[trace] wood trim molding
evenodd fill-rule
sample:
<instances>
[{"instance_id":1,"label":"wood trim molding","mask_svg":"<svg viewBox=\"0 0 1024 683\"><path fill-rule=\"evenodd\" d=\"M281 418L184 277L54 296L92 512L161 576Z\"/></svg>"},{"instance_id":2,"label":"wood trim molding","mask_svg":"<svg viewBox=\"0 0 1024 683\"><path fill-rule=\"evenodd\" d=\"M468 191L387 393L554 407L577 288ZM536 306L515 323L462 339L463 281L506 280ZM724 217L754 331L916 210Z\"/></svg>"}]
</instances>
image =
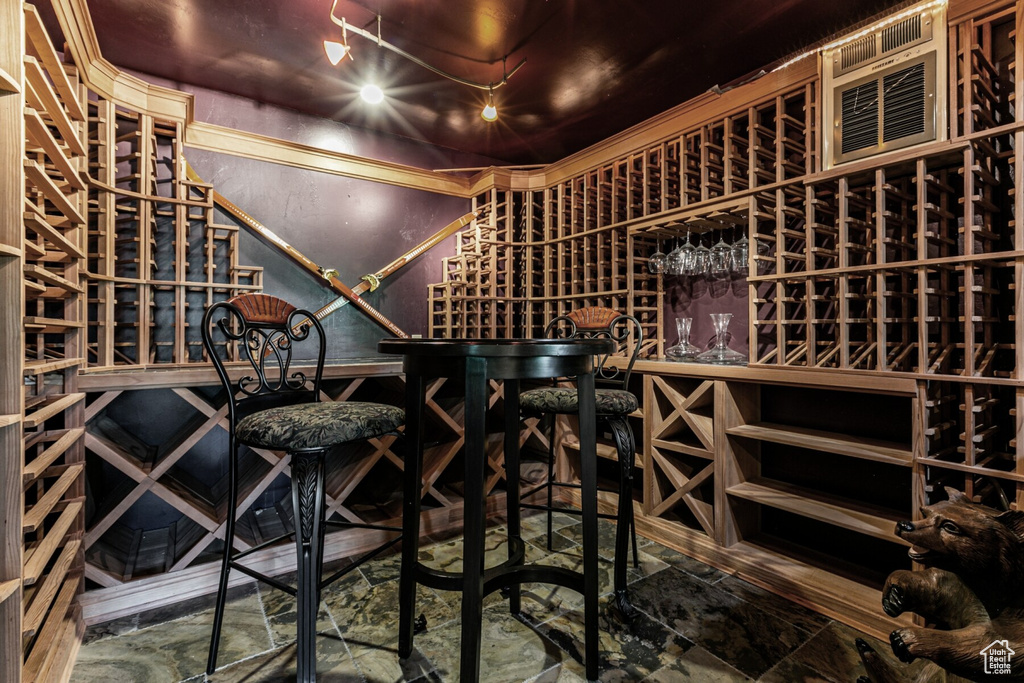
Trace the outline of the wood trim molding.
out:
<instances>
[{"instance_id":1,"label":"wood trim molding","mask_svg":"<svg viewBox=\"0 0 1024 683\"><path fill-rule=\"evenodd\" d=\"M85 0L53 0L53 6L72 58L79 69L82 80L93 90L102 96L137 111L188 125L193 120L194 100L192 95L175 90L151 84L121 71L102 56L89 11Z\"/></svg>"},{"instance_id":2,"label":"wood trim molding","mask_svg":"<svg viewBox=\"0 0 1024 683\"><path fill-rule=\"evenodd\" d=\"M473 196L468 180L402 165L331 151L325 149L203 122L193 121L185 128L185 146L194 148L327 173L466 198Z\"/></svg>"}]
</instances>

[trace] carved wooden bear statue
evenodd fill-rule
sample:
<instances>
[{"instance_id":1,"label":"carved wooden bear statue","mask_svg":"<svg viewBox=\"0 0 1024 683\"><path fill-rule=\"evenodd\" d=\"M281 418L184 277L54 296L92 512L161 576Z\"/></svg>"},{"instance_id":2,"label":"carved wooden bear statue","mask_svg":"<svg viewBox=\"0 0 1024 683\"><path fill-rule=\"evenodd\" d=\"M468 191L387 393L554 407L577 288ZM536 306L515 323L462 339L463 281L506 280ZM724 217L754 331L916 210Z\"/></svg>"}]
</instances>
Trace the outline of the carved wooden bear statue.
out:
<instances>
[{"instance_id":1,"label":"carved wooden bear statue","mask_svg":"<svg viewBox=\"0 0 1024 683\"><path fill-rule=\"evenodd\" d=\"M1001 512L975 503L959 491L947 487L948 500L921 509L925 519L917 522L898 522L896 534L911 544L910 558L927 566L923 571L898 570L889 575L883 590L882 607L893 618L909 610L922 616L931 627L903 627L890 633L891 649L903 663L919 658L930 660L948 672L971 681L1024 681L1024 512L1014 511ZM892 683L905 679L862 640L856 643L873 683Z\"/></svg>"}]
</instances>

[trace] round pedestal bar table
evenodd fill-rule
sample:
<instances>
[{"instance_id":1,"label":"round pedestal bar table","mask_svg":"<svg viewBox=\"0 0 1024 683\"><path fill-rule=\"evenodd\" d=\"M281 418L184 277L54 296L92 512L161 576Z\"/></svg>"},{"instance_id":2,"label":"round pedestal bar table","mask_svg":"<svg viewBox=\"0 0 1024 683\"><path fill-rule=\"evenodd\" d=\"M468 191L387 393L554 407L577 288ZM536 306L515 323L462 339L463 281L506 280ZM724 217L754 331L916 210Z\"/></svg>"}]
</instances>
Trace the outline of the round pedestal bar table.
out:
<instances>
[{"instance_id":1,"label":"round pedestal bar table","mask_svg":"<svg viewBox=\"0 0 1024 683\"><path fill-rule=\"evenodd\" d=\"M593 357L615 351L611 340L474 340L384 339L377 345L381 353L402 355L406 382L406 452L404 477L403 542L400 593L399 656L405 658L412 653L416 585L421 584L440 590L462 591L462 620L460 681L479 681L483 597L496 589L509 588L510 612L517 615L520 610L520 583L551 583L573 589L584 596L585 665L587 680L597 680L598 618L596 423ZM519 512L519 489L520 379L575 378L579 394L579 420L583 566L581 572L539 563L525 564ZM425 388L428 380L441 377L463 379L465 386L465 451L464 552L462 573L440 571L418 563ZM485 417L488 406L488 386L491 379L504 383L504 459L507 487L508 559L496 567L484 568L486 434Z\"/></svg>"}]
</instances>

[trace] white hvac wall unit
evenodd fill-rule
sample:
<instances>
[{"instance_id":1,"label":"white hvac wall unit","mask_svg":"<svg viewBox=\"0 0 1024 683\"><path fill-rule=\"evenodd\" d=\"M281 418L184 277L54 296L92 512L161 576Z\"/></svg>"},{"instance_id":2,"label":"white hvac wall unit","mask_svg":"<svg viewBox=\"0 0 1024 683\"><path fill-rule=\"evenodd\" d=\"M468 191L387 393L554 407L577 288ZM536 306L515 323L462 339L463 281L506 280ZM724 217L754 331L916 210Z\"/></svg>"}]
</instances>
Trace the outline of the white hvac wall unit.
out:
<instances>
[{"instance_id":1,"label":"white hvac wall unit","mask_svg":"<svg viewBox=\"0 0 1024 683\"><path fill-rule=\"evenodd\" d=\"M822 53L823 156L824 168L928 142L947 139L946 76L946 43L945 4L929 3L903 12L875 28L861 32Z\"/></svg>"}]
</instances>

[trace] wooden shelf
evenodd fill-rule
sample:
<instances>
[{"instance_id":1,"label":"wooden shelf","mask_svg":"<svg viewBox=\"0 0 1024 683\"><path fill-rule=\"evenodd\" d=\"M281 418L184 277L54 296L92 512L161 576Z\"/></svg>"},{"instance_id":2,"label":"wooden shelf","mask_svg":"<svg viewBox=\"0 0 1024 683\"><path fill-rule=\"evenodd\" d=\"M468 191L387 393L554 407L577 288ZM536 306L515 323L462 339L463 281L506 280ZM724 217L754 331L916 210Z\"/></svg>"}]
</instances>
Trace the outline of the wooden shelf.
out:
<instances>
[{"instance_id":1,"label":"wooden shelf","mask_svg":"<svg viewBox=\"0 0 1024 683\"><path fill-rule=\"evenodd\" d=\"M28 429L36 428L50 418L84 400L86 395L83 393L74 393L65 395L55 395L49 396L30 413L26 414L23 421L24 426Z\"/></svg>"},{"instance_id":2,"label":"wooden shelf","mask_svg":"<svg viewBox=\"0 0 1024 683\"><path fill-rule=\"evenodd\" d=\"M2 604L18 592L18 591L21 586L21 578L13 579L0 582L0 604Z\"/></svg>"},{"instance_id":3,"label":"wooden shelf","mask_svg":"<svg viewBox=\"0 0 1024 683\"><path fill-rule=\"evenodd\" d=\"M43 580L31 594L26 596L27 605L22 626L22 636L26 638L33 636L37 633L46 616L78 553L81 546L81 541L75 539L66 545L52 568Z\"/></svg>"},{"instance_id":4,"label":"wooden shelf","mask_svg":"<svg viewBox=\"0 0 1024 683\"><path fill-rule=\"evenodd\" d=\"M46 532L42 540L26 545L24 564L24 586L32 585L38 580L56 549L60 547L72 525L82 510L83 502L75 501L67 505L60 514L57 521Z\"/></svg>"},{"instance_id":5,"label":"wooden shelf","mask_svg":"<svg viewBox=\"0 0 1024 683\"><path fill-rule=\"evenodd\" d=\"M11 245L4 244L0 244L0 258L19 258L23 255L23 251L20 249Z\"/></svg>"},{"instance_id":6,"label":"wooden shelf","mask_svg":"<svg viewBox=\"0 0 1024 683\"><path fill-rule=\"evenodd\" d=\"M24 112L26 132L28 140L34 146L42 149L65 182L73 189L82 190L85 186L67 153L63 149L62 143L55 139L49 129L36 110L27 107Z\"/></svg>"},{"instance_id":7,"label":"wooden shelf","mask_svg":"<svg viewBox=\"0 0 1024 683\"><path fill-rule=\"evenodd\" d=\"M829 495L774 480L760 478L728 487L726 491L729 495L741 498L830 524L886 541L906 545L910 545L893 533L897 522L907 518L909 513L897 513L849 499Z\"/></svg>"},{"instance_id":8,"label":"wooden shelf","mask_svg":"<svg viewBox=\"0 0 1024 683\"><path fill-rule=\"evenodd\" d=\"M54 47L44 26L38 11L34 6L25 4L25 21L26 41L30 52L40 59L60 95L62 103L73 120L80 121L85 120L85 114L79 102L73 85L59 60L57 51Z\"/></svg>"},{"instance_id":9,"label":"wooden shelf","mask_svg":"<svg viewBox=\"0 0 1024 683\"><path fill-rule=\"evenodd\" d=\"M23 520L23 533L31 533L36 531L44 521L45 517L53 511L55 507L70 487L84 472L84 463L79 463L64 468L57 481L50 485L43 496L30 508L26 511Z\"/></svg>"},{"instance_id":10,"label":"wooden shelf","mask_svg":"<svg viewBox=\"0 0 1024 683\"><path fill-rule=\"evenodd\" d=\"M34 161L25 160L24 165L26 177L61 214L69 220L78 225L84 224L85 220L78 208L71 203L65 193L46 172L44 168Z\"/></svg>"},{"instance_id":11,"label":"wooden shelf","mask_svg":"<svg viewBox=\"0 0 1024 683\"><path fill-rule=\"evenodd\" d=\"M598 442L596 446L597 457L618 462L618 452L616 447L611 444ZM578 440L573 440L575 437L570 437L561 443L564 447L578 454L580 446ZM635 467L643 469L643 460L641 452L635 455Z\"/></svg>"},{"instance_id":12,"label":"wooden shelf","mask_svg":"<svg viewBox=\"0 0 1024 683\"><path fill-rule=\"evenodd\" d=\"M34 441L33 445L40 442L52 444L26 464L23 474L23 483L27 485L38 478L62 455L84 435L85 427L76 427L70 429L49 431L38 441Z\"/></svg>"},{"instance_id":13,"label":"wooden shelf","mask_svg":"<svg viewBox=\"0 0 1024 683\"><path fill-rule=\"evenodd\" d=\"M909 446L880 440L849 436L819 430L788 426L765 422L732 426L725 430L727 434L814 450L818 450L863 459L905 466L910 466L913 461L913 454Z\"/></svg>"},{"instance_id":14,"label":"wooden shelf","mask_svg":"<svg viewBox=\"0 0 1024 683\"><path fill-rule=\"evenodd\" d=\"M81 358L73 358L44 361L24 361L23 372L25 376L43 374L65 370L71 368L83 366L84 362Z\"/></svg>"},{"instance_id":15,"label":"wooden shelf","mask_svg":"<svg viewBox=\"0 0 1024 683\"><path fill-rule=\"evenodd\" d=\"M20 424L22 420L22 414L0 414L0 428Z\"/></svg>"},{"instance_id":16,"label":"wooden shelf","mask_svg":"<svg viewBox=\"0 0 1024 683\"><path fill-rule=\"evenodd\" d=\"M15 94L21 92L21 86L17 79L5 70L0 67L0 95L5 94Z\"/></svg>"}]
</instances>

